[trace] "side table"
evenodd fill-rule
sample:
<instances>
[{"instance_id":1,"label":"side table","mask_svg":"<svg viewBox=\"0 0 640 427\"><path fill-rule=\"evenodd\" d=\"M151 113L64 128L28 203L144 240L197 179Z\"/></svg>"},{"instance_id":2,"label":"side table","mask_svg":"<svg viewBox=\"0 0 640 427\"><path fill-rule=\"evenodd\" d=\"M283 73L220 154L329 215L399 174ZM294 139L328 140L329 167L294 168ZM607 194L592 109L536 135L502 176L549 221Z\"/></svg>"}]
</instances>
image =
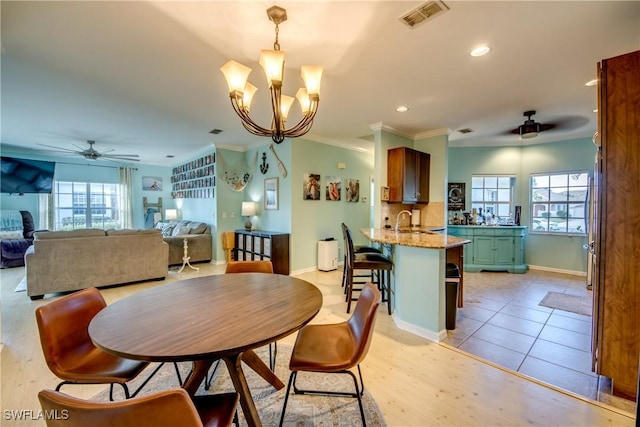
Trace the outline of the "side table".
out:
<instances>
[{"instance_id":1,"label":"side table","mask_svg":"<svg viewBox=\"0 0 640 427\"><path fill-rule=\"evenodd\" d=\"M199 271L199 268L197 267L192 266L189 261L191 259L188 255L188 238L186 235L183 239L183 259L182 257L183 262L182 266L180 268L177 273L180 274L186 266L188 266L192 269L198 271Z\"/></svg>"}]
</instances>

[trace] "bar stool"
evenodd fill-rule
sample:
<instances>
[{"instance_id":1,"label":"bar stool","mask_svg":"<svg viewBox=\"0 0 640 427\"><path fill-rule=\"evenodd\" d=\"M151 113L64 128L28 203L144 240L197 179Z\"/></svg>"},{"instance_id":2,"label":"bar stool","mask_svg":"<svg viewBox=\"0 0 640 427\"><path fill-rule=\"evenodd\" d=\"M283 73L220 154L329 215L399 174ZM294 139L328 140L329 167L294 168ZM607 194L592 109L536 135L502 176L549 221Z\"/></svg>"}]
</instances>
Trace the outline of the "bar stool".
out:
<instances>
[{"instance_id":1,"label":"bar stool","mask_svg":"<svg viewBox=\"0 0 640 427\"><path fill-rule=\"evenodd\" d=\"M382 251L374 247L363 245L354 245L354 254L367 253L377 253L382 254ZM341 286L345 288L344 292L347 293L346 282L347 262L346 243L345 244L345 252L343 260L343 269L342 282ZM346 230L349 230L345 223L340 224L342 228L343 240L346 242ZM369 277L369 275L357 275L356 277ZM375 281L373 275L371 275L371 281Z\"/></svg>"},{"instance_id":2,"label":"bar stool","mask_svg":"<svg viewBox=\"0 0 640 427\"><path fill-rule=\"evenodd\" d=\"M376 283L382 294L382 302L387 302L388 314L392 315L392 297L390 273L393 267L392 261L381 253L363 253L355 254L350 230L345 225L345 243L346 269L347 313L350 313L351 302L357 300L353 295L353 290L358 291L361 289L355 289L354 285L360 283L362 284L367 282L355 282L354 279L354 270L369 270L371 275L376 281Z\"/></svg>"}]
</instances>

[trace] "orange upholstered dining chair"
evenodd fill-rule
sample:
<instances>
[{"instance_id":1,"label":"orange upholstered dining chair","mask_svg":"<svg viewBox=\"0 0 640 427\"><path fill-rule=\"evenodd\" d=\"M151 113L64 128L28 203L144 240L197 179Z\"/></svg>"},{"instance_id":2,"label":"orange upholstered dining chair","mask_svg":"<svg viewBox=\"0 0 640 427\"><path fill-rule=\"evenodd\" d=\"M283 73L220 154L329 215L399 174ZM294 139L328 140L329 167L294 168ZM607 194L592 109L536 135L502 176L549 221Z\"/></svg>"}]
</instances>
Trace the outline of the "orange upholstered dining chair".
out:
<instances>
[{"instance_id":1,"label":"orange upholstered dining chair","mask_svg":"<svg viewBox=\"0 0 640 427\"><path fill-rule=\"evenodd\" d=\"M50 370L63 381L55 388L57 392L64 384L110 384L110 399L113 400L113 384L121 384L127 399L136 395L163 364L159 364L151 374L136 391L130 393L126 383L136 377L148 366L150 362L136 361L122 358L103 351L94 346L88 332L88 326L95 315L107 305L97 288L89 288L65 296L37 308L35 312L44 358ZM180 376L176 366L179 381L182 382Z\"/></svg>"},{"instance_id":2,"label":"orange upholstered dining chair","mask_svg":"<svg viewBox=\"0 0 640 427\"><path fill-rule=\"evenodd\" d=\"M273 274L273 266L271 261L263 260L249 260L245 261L231 261L227 263L225 273L246 273L250 272L265 273L269 273Z\"/></svg>"},{"instance_id":3,"label":"orange upholstered dining chair","mask_svg":"<svg viewBox=\"0 0 640 427\"><path fill-rule=\"evenodd\" d=\"M100 402L83 400L52 390L43 390L39 392L38 397L44 413L52 415L45 417L47 427L165 427L205 427L230 426L234 420L239 396L235 393L194 396L192 399L184 389L172 389L123 401L113 402Z\"/></svg>"},{"instance_id":4,"label":"orange upholstered dining chair","mask_svg":"<svg viewBox=\"0 0 640 427\"><path fill-rule=\"evenodd\" d=\"M290 391L292 385L296 394L311 394L357 397L363 425L366 426L364 411L361 398L364 392L364 387L360 368L360 364L367 354L372 338L377 310L380 302L380 292L374 284L369 281L362 290L353 314L347 321L335 324L308 324L299 330L292 352L289 367L291 371L286 392L279 426L283 425L285 413ZM322 373L340 373L350 375L354 381L355 393L350 392L311 390L302 390L297 388L295 383L298 373L303 371ZM360 387L355 375L350 369L357 366L360 382Z\"/></svg>"}]
</instances>

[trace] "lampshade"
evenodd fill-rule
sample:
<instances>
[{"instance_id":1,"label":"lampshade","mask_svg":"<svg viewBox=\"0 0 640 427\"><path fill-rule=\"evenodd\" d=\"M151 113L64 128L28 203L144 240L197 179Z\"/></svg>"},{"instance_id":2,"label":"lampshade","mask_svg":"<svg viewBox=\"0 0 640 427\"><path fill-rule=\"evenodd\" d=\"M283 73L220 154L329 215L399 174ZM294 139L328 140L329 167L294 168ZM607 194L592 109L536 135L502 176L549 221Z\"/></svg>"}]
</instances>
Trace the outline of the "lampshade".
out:
<instances>
[{"instance_id":1,"label":"lampshade","mask_svg":"<svg viewBox=\"0 0 640 427\"><path fill-rule=\"evenodd\" d=\"M165 212L165 219L168 220L176 220L178 217L177 213L177 209L166 209Z\"/></svg>"},{"instance_id":2,"label":"lampshade","mask_svg":"<svg viewBox=\"0 0 640 427\"><path fill-rule=\"evenodd\" d=\"M256 204L257 203L249 201L251 202L242 202L242 216L253 216L257 214L257 209Z\"/></svg>"}]
</instances>

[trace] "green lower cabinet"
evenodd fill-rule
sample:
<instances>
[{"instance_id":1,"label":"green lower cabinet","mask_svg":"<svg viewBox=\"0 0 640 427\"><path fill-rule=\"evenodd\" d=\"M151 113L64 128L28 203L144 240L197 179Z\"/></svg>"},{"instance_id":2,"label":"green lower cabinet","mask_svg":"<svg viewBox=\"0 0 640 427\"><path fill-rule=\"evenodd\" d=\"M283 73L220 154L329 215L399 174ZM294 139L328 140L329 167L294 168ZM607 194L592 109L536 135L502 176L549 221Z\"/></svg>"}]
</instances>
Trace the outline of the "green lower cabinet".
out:
<instances>
[{"instance_id":1,"label":"green lower cabinet","mask_svg":"<svg viewBox=\"0 0 640 427\"><path fill-rule=\"evenodd\" d=\"M464 271L472 272L489 271L507 271L513 273L525 273L529 268L524 262L524 246L527 230L525 226L494 227L488 226L447 226L447 232L452 235L470 240L473 242L464 246Z\"/></svg>"}]
</instances>

